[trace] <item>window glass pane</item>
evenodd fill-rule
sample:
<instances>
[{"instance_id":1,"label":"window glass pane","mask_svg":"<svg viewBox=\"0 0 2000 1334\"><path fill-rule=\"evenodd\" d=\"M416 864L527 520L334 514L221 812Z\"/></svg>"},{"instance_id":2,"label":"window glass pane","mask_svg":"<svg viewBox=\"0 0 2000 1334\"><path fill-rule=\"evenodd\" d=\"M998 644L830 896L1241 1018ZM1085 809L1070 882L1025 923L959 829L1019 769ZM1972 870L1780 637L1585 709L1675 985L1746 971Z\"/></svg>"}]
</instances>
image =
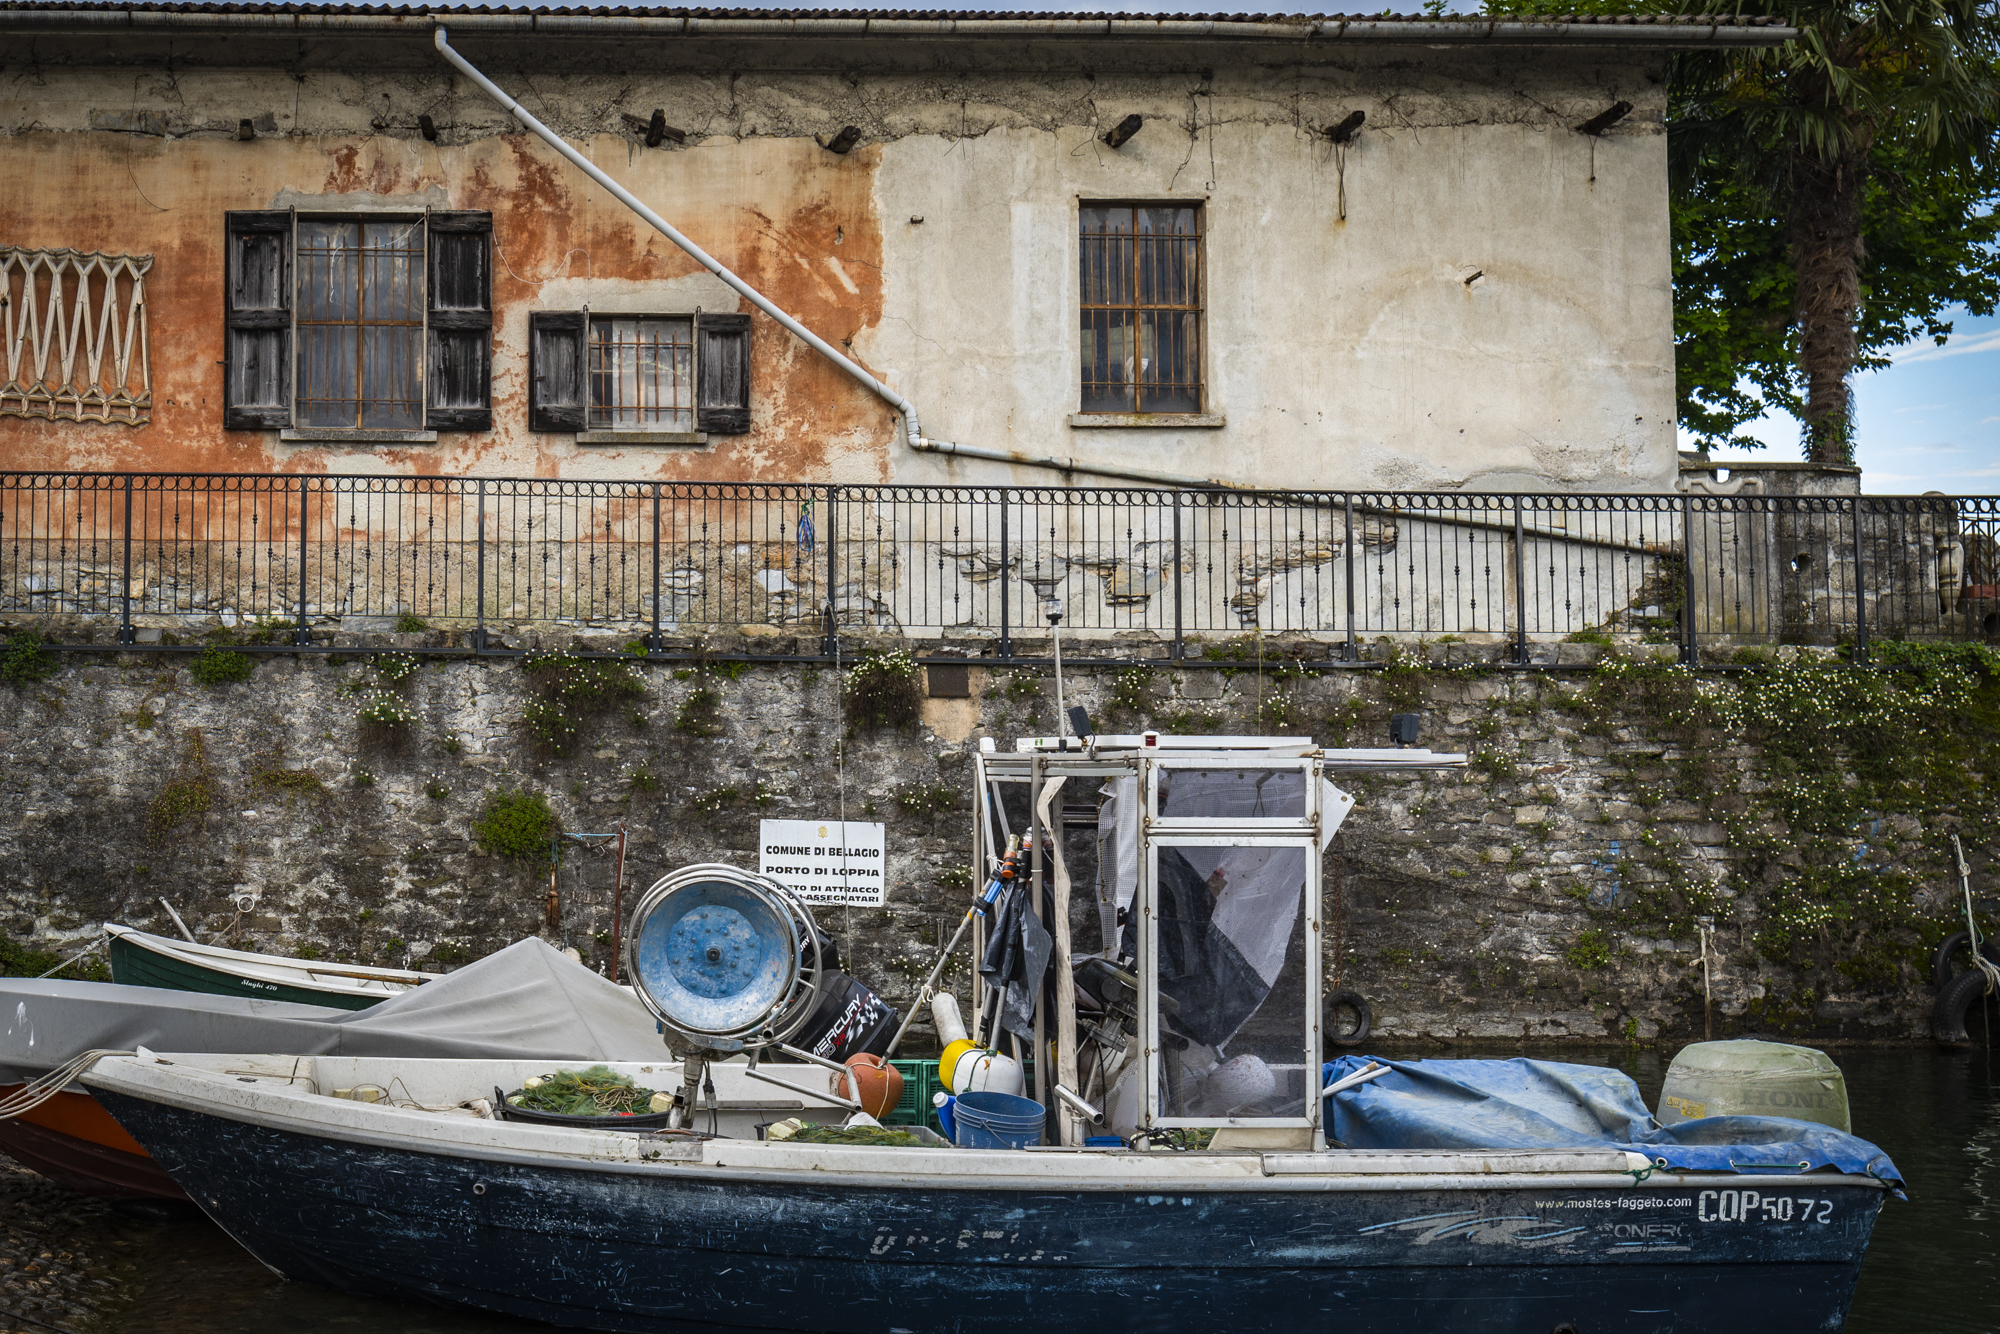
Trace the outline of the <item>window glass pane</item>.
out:
<instances>
[{"instance_id":1,"label":"window glass pane","mask_svg":"<svg viewBox=\"0 0 2000 1334\"><path fill-rule=\"evenodd\" d=\"M305 221L298 224L298 319L299 333L296 415L302 425L415 430L422 425L423 229L418 221Z\"/></svg>"},{"instance_id":2,"label":"window glass pane","mask_svg":"<svg viewBox=\"0 0 2000 1334\"><path fill-rule=\"evenodd\" d=\"M592 321L589 355L591 405L590 426L594 429L642 429L692 432L694 428L693 393L693 323L690 318L601 318Z\"/></svg>"},{"instance_id":3,"label":"window glass pane","mask_svg":"<svg viewBox=\"0 0 2000 1334\"><path fill-rule=\"evenodd\" d=\"M1081 410L1087 412L1137 412L1133 358L1132 313L1126 310L1085 308L1082 313L1081 348L1083 362Z\"/></svg>"},{"instance_id":4,"label":"window glass pane","mask_svg":"<svg viewBox=\"0 0 2000 1334\"><path fill-rule=\"evenodd\" d=\"M1197 413L1202 403L1200 329L1201 294L1199 210L1190 206L1088 206L1080 207L1080 294L1081 411Z\"/></svg>"},{"instance_id":5,"label":"window glass pane","mask_svg":"<svg viewBox=\"0 0 2000 1334\"><path fill-rule=\"evenodd\" d=\"M1159 977L1161 1080L1156 1097L1163 1116L1195 1118L1304 1116L1312 1080L1306 1068L1304 897L1307 852L1303 847L1161 847L1157 849L1156 956Z\"/></svg>"}]
</instances>

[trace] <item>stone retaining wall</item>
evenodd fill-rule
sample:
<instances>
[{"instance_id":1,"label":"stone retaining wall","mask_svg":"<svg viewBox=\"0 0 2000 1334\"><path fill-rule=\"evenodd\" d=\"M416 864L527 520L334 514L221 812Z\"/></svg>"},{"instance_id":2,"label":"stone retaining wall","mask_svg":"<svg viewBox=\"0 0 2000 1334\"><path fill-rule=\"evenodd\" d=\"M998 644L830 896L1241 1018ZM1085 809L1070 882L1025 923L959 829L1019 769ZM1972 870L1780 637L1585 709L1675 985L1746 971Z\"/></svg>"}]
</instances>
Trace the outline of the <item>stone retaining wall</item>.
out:
<instances>
[{"instance_id":1,"label":"stone retaining wall","mask_svg":"<svg viewBox=\"0 0 2000 1334\"><path fill-rule=\"evenodd\" d=\"M164 896L206 941L368 963L454 966L532 932L562 937L599 965L608 959L610 854L578 849L558 868L559 926L548 927L549 867L482 853L469 830L489 794L513 787L543 793L568 830L629 830L628 888L690 861L754 864L760 817L886 819L891 887L887 908L827 910L856 974L901 1004L966 901L970 754L981 734L1003 738L1053 727L1053 684L1046 669L970 667L970 697L923 699L921 727L848 734L836 672L809 666L710 661L642 665L647 691L587 720L572 758L538 753L520 720L536 689L518 660L428 660L396 687L418 718L407 738L356 723L366 657L263 656L244 682L201 686L186 655L71 655L46 683L0 689L4 863L10 868L0 930L19 945L80 950L106 919L173 934ZM1926 818L1889 811L1859 827L1854 863L1908 889L1902 917L1827 926L1811 961L1777 964L1759 945L1773 894L1806 869L1768 808L1771 784L1754 737L1674 728L1653 688L1588 664L1565 676L1438 661L1398 658L1385 669L1314 672L1225 658L1200 668L1079 668L1067 689L1105 728L1310 734L1325 744L1381 744L1392 709L1422 709L1426 744L1475 756L1463 773L1344 779L1361 800L1330 855L1328 916L1339 947L1327 979L1367 994L1384 1037L1591 1040L1702 1036L1704 1017L1700 915L1713 918L1708 974L1713 1032L1782 1030L1827 1039L1912 1039L1928 1029L1927 945L1949 930L1958 897L1938 858L1944 808ZM1975 848L1980 893L1992 893L1985 848ZM184 799L161 801L171 779Z\"/></svg>"}]
</instances>

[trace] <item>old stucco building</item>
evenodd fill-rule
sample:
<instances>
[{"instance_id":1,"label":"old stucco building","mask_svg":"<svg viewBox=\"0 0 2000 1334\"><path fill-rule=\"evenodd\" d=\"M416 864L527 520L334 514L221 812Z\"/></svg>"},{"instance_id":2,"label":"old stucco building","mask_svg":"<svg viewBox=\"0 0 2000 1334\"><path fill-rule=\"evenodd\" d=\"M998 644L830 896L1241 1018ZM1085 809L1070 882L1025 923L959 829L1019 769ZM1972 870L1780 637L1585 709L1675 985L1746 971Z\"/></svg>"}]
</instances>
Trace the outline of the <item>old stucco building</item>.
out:
<instances>
[{"instance_id":1,"label":"old stucco building","mask_svg":"<svg viewBox=\"0 0 2000 1334\"><path fill-rule=\"evenodd\" d=\"M1671 491L1676 467L1662 62L1677 47L1769 43L1784 33L1766 20L1487 21L812 15L701 11L364 9L341 6L45 5L0 5L0 252L9 278L0 454L9 468L763 480L1061 482L1050 470L912 451L891 408L740 297L536 138L439 55L434 32L719 260L921 408L926 434L975 448L1077 459L1083 482L1125 470L1283 486Z\"/></svg>"}]
</instances>

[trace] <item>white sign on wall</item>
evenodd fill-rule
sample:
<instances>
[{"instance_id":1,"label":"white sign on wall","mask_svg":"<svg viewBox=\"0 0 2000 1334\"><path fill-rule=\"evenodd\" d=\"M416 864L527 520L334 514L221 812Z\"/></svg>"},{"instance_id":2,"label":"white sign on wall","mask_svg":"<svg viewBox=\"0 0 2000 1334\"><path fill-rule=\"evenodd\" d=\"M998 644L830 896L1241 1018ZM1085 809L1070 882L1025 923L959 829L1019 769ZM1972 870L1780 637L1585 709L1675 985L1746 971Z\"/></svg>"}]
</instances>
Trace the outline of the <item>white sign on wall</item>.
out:
<instances>
[{"instance_id":1,"label":"white sign on wall","mask_svg":"<svg viewBox=\"0 0 2000 1334\"><path fill-rule=\"evenodd\" d=\"M761 820L759 872L784 885L809 904L855 907L882 906L886 900L885 827L882 822Z\"/></svg>"}]
</instances>

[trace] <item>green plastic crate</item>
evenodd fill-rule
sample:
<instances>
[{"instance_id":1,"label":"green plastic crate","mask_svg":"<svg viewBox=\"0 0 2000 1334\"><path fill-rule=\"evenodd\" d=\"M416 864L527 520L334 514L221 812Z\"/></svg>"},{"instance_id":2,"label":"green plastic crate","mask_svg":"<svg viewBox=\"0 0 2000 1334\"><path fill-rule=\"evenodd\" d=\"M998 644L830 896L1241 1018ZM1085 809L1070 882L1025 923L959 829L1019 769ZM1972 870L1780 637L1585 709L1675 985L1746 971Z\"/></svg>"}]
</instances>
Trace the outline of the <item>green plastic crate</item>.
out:
<instances>
[{"instance_id":1,"label":"green plastic crate","mask_svg":"<svg viewBox=\"0 0 2000 1334\"><path fill-rule=\"evenodd\" d=\"M896 1106L883 1120L884 1125L923 1125L935 1130L939 1125L931 1099L936 1087L936 1062L932 1060L899 1060L889 1062L904 1078L903 1092Z\"/></svg>"}]
</instances>

